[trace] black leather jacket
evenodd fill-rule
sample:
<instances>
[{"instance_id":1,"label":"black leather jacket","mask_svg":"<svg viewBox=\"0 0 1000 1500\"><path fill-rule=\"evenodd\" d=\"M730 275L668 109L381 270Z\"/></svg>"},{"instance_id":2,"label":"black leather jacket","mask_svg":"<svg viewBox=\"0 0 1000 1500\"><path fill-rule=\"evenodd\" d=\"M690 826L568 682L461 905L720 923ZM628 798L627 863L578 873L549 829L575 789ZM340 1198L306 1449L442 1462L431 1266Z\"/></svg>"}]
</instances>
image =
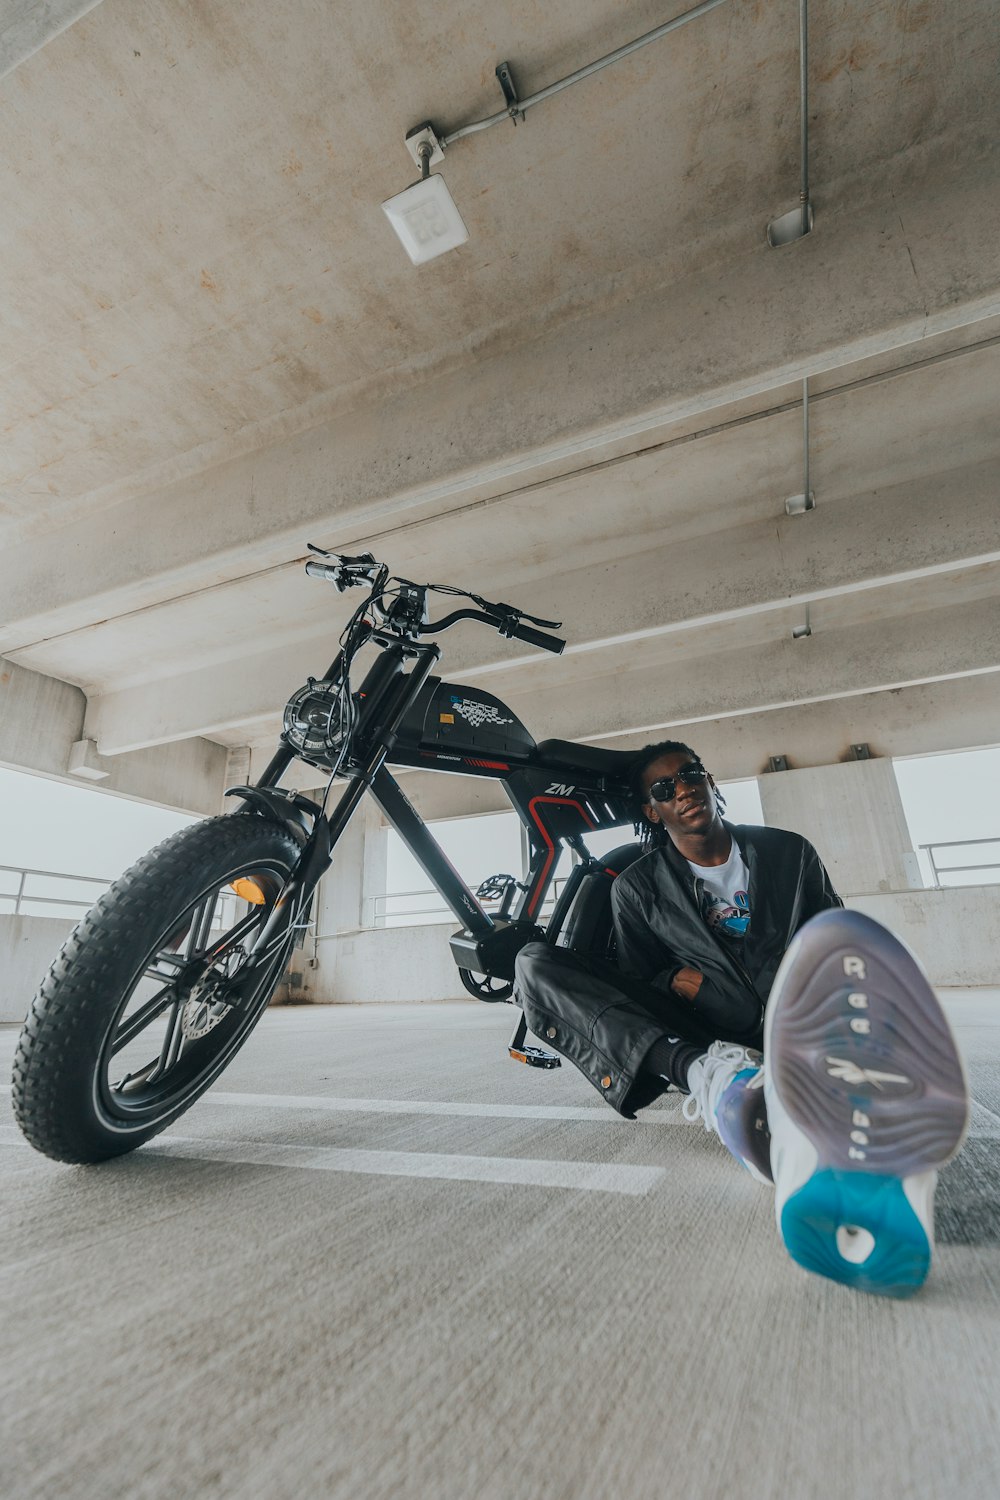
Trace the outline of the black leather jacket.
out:
<instances>
[{"instance_id":1,"label":"black leather jacket","mask_svg":"<svg viewBox=\"0 0 1000 1500\"><path fill-rule=\"evenodd\" d=\"M718 1035L727 1040L759 1045L764 1009L779 963L793 936L806 921L823 910L843 906L814 847L800 835L779 829L726 824L748 867L751 922L745 937L736 943L715 935L702 917L702 884L671 842L633 864L613 883L612 900L620 969L667 991L680 967L695 968L705 975L697 996L690 1004L695 1014L718 1023Z\"/></svg>"},{"instance_id":2,"label":"black leather jacket","mask_svg":"<svg viewBox=\"0 0 1000 1500\"><path fill-rule=\"evenodd\" d=\"M620 970L584 955L538 943L527 945L518 958L515 991L533 1033L579 1068L613 1108L628 1117L660 1094L664 1086L642 1068L650 1048L667 1032L685 1034L678 1008L689 1004L697 1023L687 1035L760 1046L764 1008L781 958L798 928L820 911L842 905L814 848L802 836L777 829L726 824L741 850L749 871L750 928L738 948L715 936L702 917L699 883L672 843L640 858L615 880L611 899L618 941ZM704 976L698 996L690 1003L671 996L669 1026L660 1012L655 991L669 992L672 979L680 967L697 968Z\"/></svg>"}]
</instances>

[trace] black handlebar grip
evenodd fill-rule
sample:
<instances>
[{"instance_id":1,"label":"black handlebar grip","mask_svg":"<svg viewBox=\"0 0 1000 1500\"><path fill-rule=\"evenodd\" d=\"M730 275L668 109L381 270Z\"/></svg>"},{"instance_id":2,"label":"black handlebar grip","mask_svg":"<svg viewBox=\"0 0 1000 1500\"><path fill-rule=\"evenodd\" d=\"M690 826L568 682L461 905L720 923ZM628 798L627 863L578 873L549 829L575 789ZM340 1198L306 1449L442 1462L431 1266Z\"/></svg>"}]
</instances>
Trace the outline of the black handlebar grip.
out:
<instances>
[{"instance_id":1,"label":"black handlebar grip","mask_svg":"<svg viewBox=\"0 0 1000 1500\"><path fill-rule=\"evenodd\" d=\"M531 644L556 654L561 654L565 647L566 641L556 636L536 630L522 624L518 624L509 632L512 636Z\"/></svg>"}]
</instances>

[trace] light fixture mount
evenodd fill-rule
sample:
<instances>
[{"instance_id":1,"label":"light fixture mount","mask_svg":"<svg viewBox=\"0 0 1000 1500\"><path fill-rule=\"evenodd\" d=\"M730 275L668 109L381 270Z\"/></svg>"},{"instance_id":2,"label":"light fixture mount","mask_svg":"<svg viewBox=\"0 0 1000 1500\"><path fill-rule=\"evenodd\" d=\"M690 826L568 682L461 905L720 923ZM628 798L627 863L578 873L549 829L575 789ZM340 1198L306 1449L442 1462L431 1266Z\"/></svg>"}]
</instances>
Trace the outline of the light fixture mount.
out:
<instances>
[{"instance_id":1,"label":"light fixture mount","mask_svg":"<svg viewBox=\"0 0 1000 1500\"><path fill-rule=\"evenodd\" d=\"M494 70L501 87L507 107L507 111L515 127L519 118L524 121L524 112L521 108L509 61L504 61Z\"/></svg>"},{"instance_id":2,"label":"light fixture mount","mask_svg":"<svg viewBox=\"0 0 1000 1500\"><path fill-rule=\"evenodd\" d=\"M425 122L412 128L405 136L405 145L418 169L422 165L420 148L423 143L429 143L432 148L429 160L429 166L437 165L444 160L444 152L439 138L431 122Z\"/></svg>"}]
</instances>

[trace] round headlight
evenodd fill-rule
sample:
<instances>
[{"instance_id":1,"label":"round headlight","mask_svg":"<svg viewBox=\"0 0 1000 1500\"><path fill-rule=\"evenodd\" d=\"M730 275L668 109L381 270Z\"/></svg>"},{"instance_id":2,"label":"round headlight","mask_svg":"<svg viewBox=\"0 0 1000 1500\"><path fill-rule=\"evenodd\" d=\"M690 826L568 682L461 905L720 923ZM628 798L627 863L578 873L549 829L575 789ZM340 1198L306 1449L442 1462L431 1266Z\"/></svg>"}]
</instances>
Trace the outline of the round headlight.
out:
<instances>
[{"instance_id":1,"label":"round headlight","mask_svg":"<svg viewBox=\"0 0 1000 1500\"><path fill-rule=\"evenodd\" d=\"M332 769L339 757L342 742L341 705L342 685L338 682L310 680L289 699L284 711L282 737L302 760L325 769Z\"/></svg>"}]
</instances>

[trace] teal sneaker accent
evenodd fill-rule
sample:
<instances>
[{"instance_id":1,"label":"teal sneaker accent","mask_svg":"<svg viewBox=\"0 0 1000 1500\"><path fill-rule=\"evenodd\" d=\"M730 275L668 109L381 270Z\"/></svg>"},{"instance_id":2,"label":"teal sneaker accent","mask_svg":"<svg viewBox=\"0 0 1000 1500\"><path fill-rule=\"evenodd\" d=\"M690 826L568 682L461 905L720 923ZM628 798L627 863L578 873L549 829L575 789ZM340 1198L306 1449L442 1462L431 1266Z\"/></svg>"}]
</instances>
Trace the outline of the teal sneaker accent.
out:
<instances>
[{"instance_id":1,"label":"teal sneaker accent","mask_svg":"<svg viewBox=\"0 0 1000 1500\"><path fill-rule=\"evenodd\" d=\"M805 1269L863 1291L898 1298L908 1298L922 1286L930 1269L932 1248L928 1235L909 1201L899 1178L826 1169L817 1172L783 1204L779 1226L789 1256Z\"/></svg>"}]
</instances>

